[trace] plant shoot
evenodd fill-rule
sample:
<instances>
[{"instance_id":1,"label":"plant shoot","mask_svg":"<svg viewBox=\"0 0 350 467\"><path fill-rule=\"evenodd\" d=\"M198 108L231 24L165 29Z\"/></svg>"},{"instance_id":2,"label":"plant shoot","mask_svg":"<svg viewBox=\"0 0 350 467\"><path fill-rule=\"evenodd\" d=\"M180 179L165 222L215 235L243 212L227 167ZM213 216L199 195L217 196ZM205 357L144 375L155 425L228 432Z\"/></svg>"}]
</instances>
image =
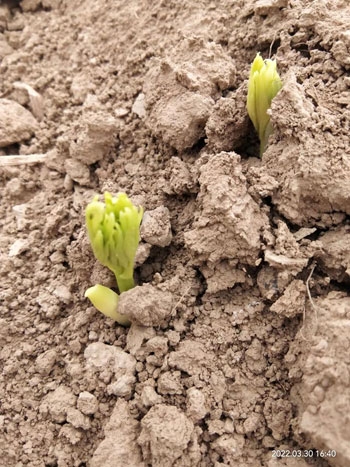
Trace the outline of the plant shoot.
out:
<instances>
[{"instance_id":1,"label":"plant shoot","mask_svg":"<svg viewBox=\"0 0 350 467\"><path fill-rule=\"evenodd\" d=\"M259 53L258 53L251 67L250 75L248 85L247 108L249 116L252 121L260 139L260 155L261 157L266 148L269 136L272 132L272 127L270 121L270 117L267 112L271 105L272 100L277 94L282 87L282 82L277 71L276 61L271 59L263 60Z\"/></svg>"},{"instance_id":2,"label":"plant shoot","mask_svg":"<svg viewBox=\"0 0 350 467\"><path fill-rule=\"evenodd\" d=\"M88 234L95 257L105 266L109 268L115 275L120 294L134 287L134 260L139 241L139 229L143 214L143 207L136 208L125 193L119 193L116 198L106 191L104 195L105 203L98 201L98 194L86 208L86 223ZM100 311L124 325L128 318L117 313L118 295L106 287L97 285L88 289L85 294Z\"/></svg>"}]
</instances>

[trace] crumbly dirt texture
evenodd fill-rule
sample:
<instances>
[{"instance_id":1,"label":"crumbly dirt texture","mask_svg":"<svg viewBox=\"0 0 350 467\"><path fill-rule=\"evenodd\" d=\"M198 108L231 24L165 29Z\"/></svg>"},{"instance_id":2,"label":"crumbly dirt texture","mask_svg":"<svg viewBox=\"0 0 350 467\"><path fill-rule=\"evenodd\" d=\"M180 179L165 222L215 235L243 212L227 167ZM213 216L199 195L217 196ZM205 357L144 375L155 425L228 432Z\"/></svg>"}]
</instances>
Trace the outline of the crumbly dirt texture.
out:
<instances>
[{"instance_id":1,"label":"crumbly dirt texture","mask_svg":"<svg viewBox=\"0 0 350 467\"><path fill-rule=\"evenodd\" d=\"M15 0L0 2L0 276L0 467L305 467L309 465L343 467L350 466L350 299L347 293L350 281L350 8L347 0L184 0L174 1ZM84 209L95 194L124 192L145 211L135 269L136 288L121 294L119 311L129 316L133 324L127 329L104 317L84 297L84 290L97 283L116 289L115 276L94 259L85 230ZM259 144L246 110L247 76L257 51L265 58L276 57L284 87L273 101L270 112L273 131L265 154L259 159Z\"/></svg>"}]
</instances>

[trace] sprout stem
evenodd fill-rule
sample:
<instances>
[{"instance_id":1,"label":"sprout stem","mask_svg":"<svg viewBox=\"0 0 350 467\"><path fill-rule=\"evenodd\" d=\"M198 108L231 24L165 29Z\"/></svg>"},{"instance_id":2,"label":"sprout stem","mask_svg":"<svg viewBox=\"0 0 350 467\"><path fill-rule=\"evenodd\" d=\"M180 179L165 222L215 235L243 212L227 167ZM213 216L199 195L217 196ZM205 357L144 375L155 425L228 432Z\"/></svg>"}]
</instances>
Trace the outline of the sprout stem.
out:
<instances>
[{"instance_id":1,"label":"sprout stem","mask_svg":"<svg viewBox=\"0 0 350 467\"><path fill-rule=\"evenodd\" d=\"M261 158L263 154L265 149L266 143L265 145L265 140L261 139L260 142L260 156Z\"/></svg>"},{"instance_id":2,"label":"sprout stem","mask_svg":"<svg viewBox=\"0 0 350 467\"><path fill-rule=\"evenodd\" d=\"M126 279L119 276L115 275L117 281L118 287L120 293L127 291L133 288L135 284L134 285L134 280L132 275L131 277Z\"/></svg>"}]
</instances>

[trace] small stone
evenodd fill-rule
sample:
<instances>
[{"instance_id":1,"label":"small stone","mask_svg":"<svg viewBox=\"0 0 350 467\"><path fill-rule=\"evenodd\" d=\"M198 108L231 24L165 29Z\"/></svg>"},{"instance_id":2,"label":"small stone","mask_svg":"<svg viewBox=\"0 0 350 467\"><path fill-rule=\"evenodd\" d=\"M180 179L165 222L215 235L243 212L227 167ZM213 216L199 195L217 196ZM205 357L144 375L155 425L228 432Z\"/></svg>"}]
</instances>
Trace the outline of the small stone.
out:
<instances>
[{"instance_id":1,"label":"small stone","mask_svg":"<svg viewBox=\"0 0 350 467\"><path fill-rule=\"evenodd\" d=\"M59 251L56 251L52 254L51 254L49 258L52 263L54 264L58 264L63 263L66 259L63 253Z\"/></svg>"},{"instance_id":2,"label":"small stone","mask_svg":"<svg viewBox=\"0 0 350 467\"><path fill-rule=\"evenodd\" d=\"M146 116L146 114L144 102L144 97L145 97L143 93L140 93L135 100L133 105L132 108L132 112L134 112L140 118L142 118Z\"/></svg>"},{"instance_id":3,"label":"small stone","mask_svg":"<svg viewBox=\"0 0 350 467\"><path fill-rule=\"evenodd\" d=\"M76 403L76 397L67 386L60 386L53 392L48 394L44 401L40 407L40 412L45 413L49 412L55 422L60 423L66 421L66 418L68 409L74 407Z\"/></svg>"},{"instance_id":4,"label":"small stone","mask_svg":"<svg viewBox=\"0 0 350 467\"><path fill-rule=\"evenodd\" d=\"M83 74L78 74L73 78L70 89L74 98L76 103L82 104L85 100L87 95L92 89L92 83L90 82L86 73L81 73Z\"/></svg>"},{"instance_id":5,"label":"small stone","mask_svg":"<svg viewBox=\"0 0 350 467\"><path fill-rule=\"evenodd\" d=\"M162 291L149 284L145 284L142 286L137 286L121 294L118 303L118 312L127 316L136 323L145 326L161 326L168 322L172 313L172 295L170 292Z\"/></svg>"},{"instance_id":6,"label":"small stone","mask_svg":"<svg viewBox=\"0 0 350 467\"><path fill-rule=\"evenodd\" d=\"M316 415L318 411L318 409L315 405L311 405L311 403L307 408L307 409L311 414Z\"/></svg>"},{"instance_id":7,"label":"small stone","mask_svg":"<svg viewBox=\"0 0 350 467\"><path fill-rule=\"evenodd\" d=\"M71 178L71 179L75 181L81 185L88 185L90 182L90 173L89 169L85 164L78 160L71 158L66 159L64 164L66 172Z\"/></svg>"},{"instance_id":8,"label":"small stone","mask_svg":"<svg viewBox=\"0 0 350 467\"><path fill-rule=\"evenodd\" d=\"M195 187L195 183L190 171L185 162L178 157L173 157L170 159L168 172L169 174L169 180L166 180L165 184L163 189L165 193L170 194L179 194L186 193L190 191Z\"/></svg>"},{"instance_id":9,"label":"small stone","mask_svg":"<svg viewBox=\"0 0 350 467\"><path fill-rule=\"evenodd\" d=\"M65 172L65 169L64 164L65 160L63 156L61 155L57 149L53 149L49 151L48 151L45 159L45 163L47 167L56 171L62 174L66 173Z\"/></svg>"},{"instance_id":10,"label":"small stone","mask_svg":"<svg viewBox=\"0 0 350 467\"><path fill-rule=\"evenodd\" d=\"M313 392L314 397L316 398L318 402L322 402L324 400L325 396L325 392L323 388L319 385L316 385Z\"/></svg>"},{"instance_id":11,"label":"small stone","mask_svg":"<svg viewBox=\"0 0 350 467\"><path fill-rule=\"evenodd\" d=\"M77 338L69 342L69 347L73 353L78 354L80 353L81 349L81 344L79 340L79 338Z\"/></svg>"},{"instance_id":12,"label":"small stone","mask_svg":"<svg viewBox=\"0 0 350 467\"><path fill-rule=\"evenodd\" d=\"M271 436L265 436L262 441L263 446L267 448L272 448L276 446L276 442L274 438Z\"/></svg>"},{"instance_id":13,"label":"small stone","mask_svg":"<svg viewBox=\"0 0 350 467\"><path fill-rule=\"evenodd\" d=\"M63 185L65 190L68 191L72 191L73 187L73 181L69 174L66 174L64 180Z\"/></svg>"},{"instance_id":14,"label":"small stone","mask_svg":"<svg viewBox=\"0 0 350 467\"><path fill-rule=\"evenodd\" d=\"M87 360L88 365L100 371L100 379L108 383L113 375L113 381L107 388L107 393L117 395L122 397L131 395L136 378L135 379L136 363L136 359L131 355L113 346L101 343L102 342L96 342L88 345L88 346L85 350L84 355Z\"/></svg>"},{"instance_id":15,"label":"small stone","mask_svg":"<svg viewBox=\"0 0 350 467\"><path fill-rule=\"evenodd\" d=\"M220 91L236 85L236 71L234 63L219 45L201 38L191 38L182 40L165 59L154 64L145 77L143 91L145 95L145 107L147 111L147 124L153 133L175 148L179 151L192 147L199 139L205 136L204 128L216 99L220 95Z\"/></svg>"},{"instance_id":16,"label":"small stone","mask_svg":"<svg viewBox=\"0 0 350 467\"><path fill-rule=\"evenodd\" d=\"M80 441L81 441L82 436L82 432L80 430L76 429L73 426L66 424L64 425L63 425L59 433L59 438L63 437L67 439L70 443L70 444L75 445Z\"/></svg>"},{"instance_id":17,"label":"small stone","mask_svg":"<svg viewBox=\"0 0 350 467\"><path fill-rule=\"evenodd\" d=\"M145 467L142 457L141 449L137 442L137 435L139 431L139 421L134 419L131 413L127 402L122 399L118 399L111 415L104 429L105 437L100 443L89 462L89 467L124 467Z\"/></svg>"},{"instance_id":18,"label":"small stone","mask_svg":"<svg viewBox=\"0 0 350 467\"><path fill-rule=\"evenodd\" d=\"M27 240L23 239L18 239L11 245L8 256L9 255L11 257L17 256L29 249L29 243Z\"/></svg>"},{"instance_id":19,"label":"small stone","mask_svg":"<svg viewBox=\"0 0 350 467\"><path fill-rule=\"evenodd\" d=\"M246 137L249 127L249 118L246 109L246 102L247 86L244 82L239 88L228 97L222 97L216 102L210 115L205 128L209 147L213 148L214 152L229 151L238 148Z\"/></svg>"},{"instance_id":20,"label":"small stone","mask_svg":"<svg viewBox=\"0 0 350 467\"><path fill-rule=\"evenodd\" d=\"M1 4L4 2L0 3L0 28L6 29L5 28L7 27L7 23L10 19L11 18L11 14L9 6L6 4Z\"/></svg>"},{"instance_id":21,"label":"small stone","mask_svg":"<svg viewBox=\"0 0 350 467\"><path fill-rule=\"evenodd\" d=\"M196 422L202 419L207 415L208 411L204 394L199 390L193 387L187 391L187 415L195 422Z\"/></svg>"},{"instance_id":22,"label":"small stone","mask_svg":"<svg viewBox=\"0 0 350 467\"><path fill-rule=\"evenodd\" d=\"M108 394L117 396L122 397L126 397L131 396L132 391L134 383L136 382L136 380L135 376L126 374L127 375L120 376L118 379L107 386L107 392Z\"/></svg>"},{"instance_id":23,"label":"small stone","mask_svg":"<svg viewBox=\"0 0 350 467\"><path fill-rule=\"evenodd\" d=\"M275 10L277 10L281 8L284 8L288 6L288 0L258 0L254 8L256 14L261 15L267 15Z\"/></svg>"},{"instance_id":24,"label":"small stone","mask_svg":"<svg viewBox=\"0 0 350 467\"><path fill-rule=\"evenodd\" d=\"M182 394L183 389L181 382L181 374L179 371L169 372L169 371L162 374L158 379L158 392L163 395L169 394L171 395L178 394Z\"/></svg>"},{"instance_id":25,"label":"small stone","mask_svg":"<svg viewBox=\"0 0 350 467\"><path fill-rule=\"evenodd\" d=\"M137 325L136 323L132 323L127 336L127 349L132 355L136 355L136 354L141 348L144 341L151 338L155 335L155 331L152 327L148 327Z\"/></svg>"},{"instance_id":26,"label":"small stone","mask_svg":"<svg viewBox=\"0 0 350 467\"><path fill-rule=\"evenodd\" d=\"M10 145L28 140L34 134L38 127L38 123L31 113L26 109L16 102L6 99L0 99L0 147L5 147Z\"/></svg>"},{"instance_id":27,"label":"small stone","mask_svg":"<svg viewBox=\"0 0 350 467\"><path fill-rule=\"evenodd\" d=\"M54 9L58 8L61 2L61 0L41 0L42 2L43 8L50 9Z\"/></svg>"},{"instance_id":28,"label":"small stone","mask_svg":"<svg viewBox=\"0 0 350 467\"><path fill-rule=\"evenodd\" d=\"M270 309L272 311L288 318L292 318L298 315L303 313L305 307L306 291L306 287L302 280L294 280L288 285L283 294L278 300L274 302Z\"/></svg>"},{"instance_id":29,"label":"small stone","mask_svg":"<svg viewBox=\"0 0 350 467\"><path fill-rule=\"evenodd\" d=\"M47 375L51 372L56 361L57 356L56 351L57 350L51 349L39 355L36 360L36 367L40 374Z\"/></svg>"},{"instance_id":30,"label":"small stone","mask_svg":"<svg viewBox=\"0 0 350 467\"><path fill-rule=\"evenodd\" d=\"M123 117L127 115L128 115L129 111L128 109L122 108L116 108L114 111L115 116L119 118Z\"/></svg>"},{"instance_id":31,"label":"small stone","mask_svg":"<svg viewBox=\"0 0 350 467\"><path fill-rule=\"evenodd\" d=\"M98 401L96 397L92 394L86 391L80 393L78 398L77 405L78 409L84 414L87 415L91 415L96 413L98 409Z\"/></svg>"},{"instance_id":32,"label":"small stone","mask_svg":"<svg viewBox=\"0 0 350 467\"><path fill-rule=\"evenodd\" d=\"M0 37L0 58L2 59L6 56L11 54L15 51L14 50L7 42L4 37Z\"/></svg>"},{"instance_id":33,"label":"small stone","mask_svg":"<svg viewBox=\"0 0 350 467\"><path fill-rule=\"evenodd\" d=\"M69 408L67 412L67 420L73 427L78 428L83 428L81 429L86 430L90 429L90 418L84 415L78 410L73 408Z\"/></svg>"},{"instance_id":34,"label":"small stone","mask_svg":"<svg viewBox=\"0 0 350 467\"><path fill-rule=\"evenodd\" d=\"M170 345L175 346L180 342L180 333L176 331L170 330L166 333L166 334L168 338Z\"/></svg>"},{"instance_id":35,"label":"small stone","mask_svg":"<svg viewBox=\"0 0 350 467\"><path fill-rule=\"evenodd\" d=\"M243 456L244 448L245 441L243 436L239 434L230 435L224 434L217 439L212 443L212 447L219 455L224 456L229 456L230 459L238 459Z\"/></svg>"},{"instance_id":36,"label":"small stone","mask_svg":"<svg viewBox=\"0 0 350 467\"><path fill-rule=\"evenodd\" d=\"M168 344L167 346L168 339L164 337L160 336L156 336L150 339L149 339L146 345L146 348L152 352L157 356L160 356L165 355L168 349Z\"/></svg>"},{"instance_id":37,"label":"small stone","mask_svg":"<svg viewBox=\"0 0 350 467\"><path fill-rule=\"evenodd\" d=\"M25 224L25 215L27 208L27 204L22 204L20 205L14 205L12 209L16 217L17 225L17 230L22 230Z\"/></svg>"},{"instance_id":38,"label":"small stone","mask_svg":"<svg viewBox=\"0 0 350 467\"><path fill-rule=\"evenodd\" d=\"M163 247L167 246L171 243L172 237L170 218L170 214L168 208L161 206L151 211L146 211L143 217L141 228L140 230L141 236L147 243L158 246Z\"/></svg>"},{"instance_id":39,"label":"small stone","mask_svg":"<svg viewBox=\"0 0 350 467\"><path fill-rule=\"evenodd\" d=\"M197 465L197 463L191 464L191 460L187 463L184 459L189 457L190 453L190 443L193 438L194 426L193 422L186 417L181 410L174 406L170 405L157 404L153 406L143 418L141 422L142 430L137 443L141 445L143 453L149 465L160 466L186 465Z\"/></svg>"},{"instance_id":40,"label":"small stone","mask_svg":"<svg viewBox=\"0 0 350 467\"><path fill-rule=\"evenodd\" d=\"M151 249L151 245L147 243L143 243L141 242L138 246L135 257L135 267L137 267L141 265L146 261L149 256Z\"/></svg>"},{"instance_id":41,"label":"small stone","mask_svg":"<svg viewBox=\"0 0 350 467\"><path fill-rule=\"evenodd\" d=\"M142 391L141 396L141 400L142 404L146 407L149 407L158 404L162 402L162 397L158 394L156 393L155 389L151 386L145 386Z\"/></svg>"},{"instance_id":42,"label":"small stone","mask_svg":"<svg viewBox=\"0 0 350 467\"><path fill-rule=\"evenodd\" d=\"M257 413L252 412L247 418L244 422L243 425L244 432L245 434L249 434L256 431L259 427L262 422L262 415Z\"/></svg>"},{"instance_id":43,"label":"small stone","mask_svg":"<svg viewBox=\"0 0 350 467\"><path fill-rule=\"evenodd\" d=\"M106 112L98 111L99 112L86 111L81 120L81 126L82 128L76 142L72 141L69 150L70 155L72 159L76 159L85 164L90 165L106 157L115 143L115 140L119 126L116 118ZM73 179L75 178L70 174Z\"/></svg>"},{"instance_id":44,"label":"small stone","mask_svg":"<svg viewBox=\"0 0 350 467\"><path fill-rule=\"evenodd\" d=\"M65 303L69 303L71 301L72 297L71 293L66 285L58 285L53 291L53 295L54 295Z\"/></svg>"},{"instance_id":45,"label":"small stone","mask_svg":"<svg viewBox=\"0 0 350 467\"><path fill-rule=\"evenodd\" d=\"M24 21L22 17L23 16L16 16L16 17L7 23L7 29L10 31L20 31L24 29Z\"/></svg>"},{"instance_id":46,"label":"small stone","mask_svg":"<svg viewBox=\"0 0 350 467\"><path fill-rule=\"evenodd\" d=\"M90 341L94 341L98 340L98 333L95 331L90 331L88 337L88 338Z\"/></svg>"},{"instance_id":47,"label":"small stone","mask_svg":"<svg viewBox=\"0 0 350 467\"><path fill-rule=\"evenodd\" d=\"M41 1L42 0L22 0L20 3L20 5L22 9L24 12L35 11L40 7Z\"/></svg>"}]
</instances>

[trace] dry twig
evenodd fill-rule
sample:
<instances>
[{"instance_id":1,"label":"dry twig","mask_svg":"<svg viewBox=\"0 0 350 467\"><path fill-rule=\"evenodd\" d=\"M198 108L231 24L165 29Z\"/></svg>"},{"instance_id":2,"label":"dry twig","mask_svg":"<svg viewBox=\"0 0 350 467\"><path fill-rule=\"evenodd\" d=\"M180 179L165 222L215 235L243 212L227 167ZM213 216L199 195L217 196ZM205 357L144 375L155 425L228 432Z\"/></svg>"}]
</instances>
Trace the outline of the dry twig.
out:
<instances>
[{"instance_id":1,"label":"dry twig","mask_svg":"<svg viewBox=\"0 0 350 467\"><path fill-rule=\"evenodd\" d=\"M29 155L18 155L0 156L0 167L8 166L25 165L31 165L44 162L47 157L47 154L33 154Z\"/></svg>"},{"instance_id":2,"label":"dry twig","mask_svg":"<svg viewBox=\"0 0 350 467\"><path fill-rule=\"evenodd\" d=\"M316 334L318 326L318 313L317 308L315 304L311 295L310 288L309 284L316 266L316 264L313 264L309 275L306 281L306 287L307 293L310 303L315 315L315 334ZM305 324L306 314L305 305L303 311L303 328ZM300 329L300 333L303 339L307 340L304 336L301 329Z\"/></svg>"}]
</instances>

